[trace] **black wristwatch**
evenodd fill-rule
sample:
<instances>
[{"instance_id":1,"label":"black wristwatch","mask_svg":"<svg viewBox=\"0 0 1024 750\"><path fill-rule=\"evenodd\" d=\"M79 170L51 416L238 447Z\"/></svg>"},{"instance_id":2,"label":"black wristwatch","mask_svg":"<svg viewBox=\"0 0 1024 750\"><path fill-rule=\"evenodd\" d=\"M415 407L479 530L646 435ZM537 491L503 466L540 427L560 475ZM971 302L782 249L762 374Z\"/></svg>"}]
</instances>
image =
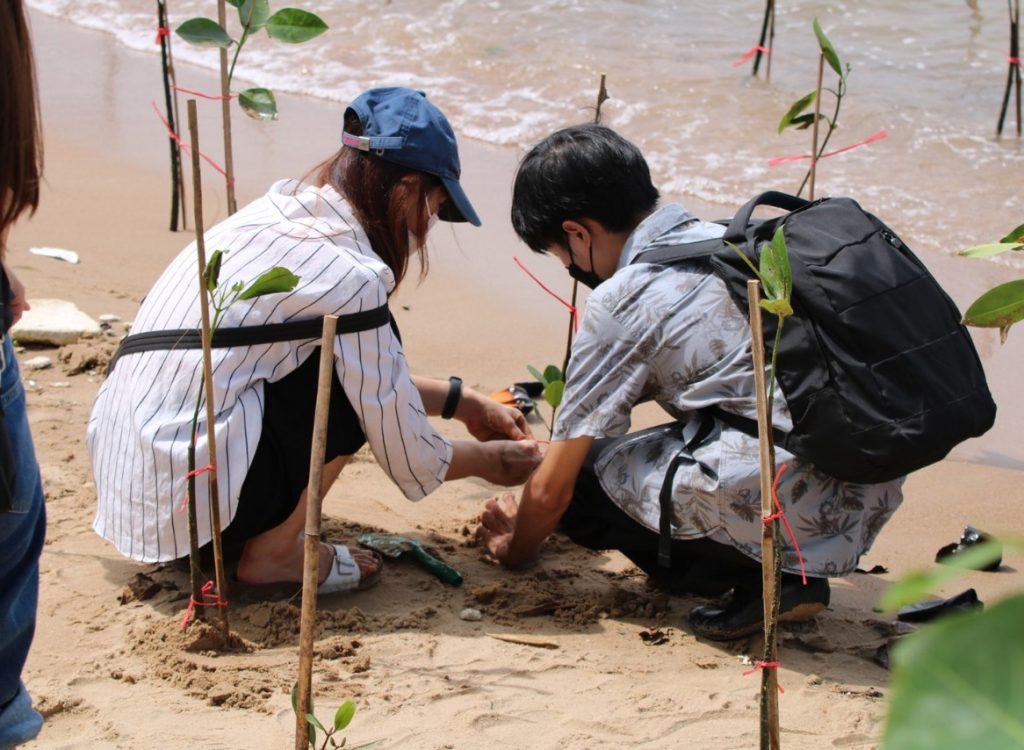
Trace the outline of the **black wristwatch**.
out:
<instances>
[{"instance_id":1,"label":"black wristwatch","mask_svg":"<svg viewBox=\"0 0 1024 750\"><path fill-rule=\"evenodd\" d=\"M461 399L462 391L462 378L452 375L449 379L449 388L447 396L441 412L441 417L446 420L454 417L456 410Z\"/></svg>"}]
</instances>

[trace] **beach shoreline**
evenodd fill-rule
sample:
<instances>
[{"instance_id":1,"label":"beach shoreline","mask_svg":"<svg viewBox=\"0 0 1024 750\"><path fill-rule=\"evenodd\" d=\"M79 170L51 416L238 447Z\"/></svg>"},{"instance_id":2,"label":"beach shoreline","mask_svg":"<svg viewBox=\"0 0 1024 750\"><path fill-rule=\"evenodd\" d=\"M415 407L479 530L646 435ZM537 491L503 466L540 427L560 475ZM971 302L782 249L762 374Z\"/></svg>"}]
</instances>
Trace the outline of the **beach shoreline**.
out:
<instances>
[{"instance_id":1,"label":"beach shoreline","mask_svg":"<svg viewBox=\"0 0 1024 750\"><path fill-rule=\"evenodd\" d=\"M465 574L466 584L450 589L404 561L390 563L375 590L323 603L313 690L321 718L348 697L357 701L349 744L381 738L385 747L449 748L750 747L757 743L757 679L743 676L742 656L758 657L759 639L724 645L699 641L686 631L685 612L699 600L659 595L621 556L586 553L555 537L540 564L522 572L504 572L483 561L470 536L483 501L501 491L479 480L454 481L420 503L408 503L369 457L358 458L324 500L328 533L344 540L370 528L422 538ZM249 653L217 654L178 629L185 603L180 572L127 562L91 530L95 496L83 434L101 372L69 373L54 349L30 350L18 357L52 356L54 368L22 372L48 501L49 533L43 557L39 625L24 680L47 719L41 737L28 748L123 748L159 743L166 747L281 748L294 734L287 693L294 678L297 617L292 606L231 603L232 627L253 646ZM170 202L166 144L150 100L162 101L158 58L119 48L110 38L33 12L46 145L46 182L38 214L14 227L8 260L34 297L69 299L94 317L109 312L128 322L153 280L190 237L167 229ZM782 633L782 737L787 747L878 746L889 676L873 657L897 632L892 617L872 611L886 585L912 569L930 566L936 550L970 524L994 533L1021 529L1018 502L1024 459L1014 378L1024 354L1014 333L1003 347L994 331L975 334L1000 411L993 431L907 479L905 502L861 564L883 564L891 572L836 580L831 608L813 624ZM526 366L561 362L568 320L563 309L514 265L515 255L559 294L569 294L563 270L519 244L506 218L517 151L462 139L464 182L485 226L443 228L432 239L429 276L419 285L411 277L392 303L414 372L440 378L456 373L484 392L527 378ZM279 123L256 123L234 112L240 205L257 196L278 178L306 174L336 146L341 113L334 103L282 95ZM934 253L924 259L961 307L1012 270ZM972 573L944 587L945 596L972 585L987 603L1019 589L1024 556L1009 553L999 574ZM214 172L204 171L204 215L208 227L224 216L223 185ZM217 156L217 110L208 104L201 109L202 149ZM65 247L81 253L79 266L30 254L35 246ZM182 65L179 85L211 91L210 73ZM557 648L543 649L496 640L493 632L542 638ZM157 591L148 599L124 592L139 573L150 577ZM718 219L721 208L677 196L696 212ZM115 334L93 344L111 349L125 326L115 322ZM479 623L459 619L465 606L481 611ZM660 417L647 409L633 421L639 427ZM445 435L461 436L459 425L442 424Z\"/></svg>"}]
</instances>

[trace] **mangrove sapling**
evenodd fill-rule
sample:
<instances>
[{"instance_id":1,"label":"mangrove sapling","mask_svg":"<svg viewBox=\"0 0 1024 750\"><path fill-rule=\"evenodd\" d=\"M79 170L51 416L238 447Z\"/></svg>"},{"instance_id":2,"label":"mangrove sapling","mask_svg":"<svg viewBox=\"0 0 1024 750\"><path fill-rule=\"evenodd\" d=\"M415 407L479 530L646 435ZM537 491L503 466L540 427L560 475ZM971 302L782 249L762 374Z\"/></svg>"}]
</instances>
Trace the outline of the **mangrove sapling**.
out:
<instances>
[{"instance_id":1,"label":"mangrove sapling","mask_svg":"<svg viewBox=\"0 0 1024 750\"><path fill-rule=\"evenodd\" d=\"M1007 0L1010 19L1010 40L1008 62L1009 66L1005 90L997 126L997 136L1002 134L1004 122L1012 89L1015 93L1016 128L1018 137L1022 135L1022 114L1021 91L1022 63L1020 55L1019 35L1020 23L1020 0Z\"/></svg>"},{"instance_id":2,"label":"mangrove sapling","mask_svg":"<svg viewBox=\"0 0 1024 750\"><path fill-rule=\"evenodd\" d=\"M537 381L543 384L542 396L551 408L550 422L548 426L549 434L553 435L553 430L557 408L560 406L565 386L563 372L554 364L548 366L541 372L529 364L527 368Z\"/></svg>"},{"instance_id":3,"label":"mangrove sapling","mask_svg":"<svg viewBox=\"0 0 1024 750\"><path fill-rule=\"evenodd\" d=\"M225 139L225 175L228 192L228 212L235 213L233 160L230 133L230 114L229 99L234 70L242 49L254 33L263 30L273 39L290 44L303 43L318 36L327 30L327 25L316 14L297 8L284 8L271 14L269 0L226 0L238 10L241 32L237 41L228 33L224 6L225 0L218 0L218 22L204 16L190 19L177 26L176 33L189 43L198 46L219 48L221 61L221 89L223 123ZM277 119L278 113L276 99L272 91L262 87L254 87L238 92L239 105L247 115L256 119ZM227 53L233 44L235 48L229 67L227 63Z\"/></svg>"},{"instance_id":4,"label":"mangrove sapling","mask_svg":"<svg viewBox=\"0 0 1024 750\"><path fill-rule=\"evenodd\" d=\"M777 627L780 602L781 574L781 534L779 519L772 504L776 479L775 455L771 420L778 350L785 319L794 313L791 303L792 275L783 226L778 226L770 243L762 245L758 267L735 245L728 243L759 280L748 282L748 301L757 402L758 429L761 475L763 606L764 610L764 648L761 661L762 677L760 696L760 747L764 750L778 750L780 741L777 683L778 648ZM762 308L778 318L767 383L764 377L764 346L761 313ZM761 299L758 282L764 290L765 299Z\"/></svg>"},{"instance_id":5,"label":"mangrove sapling","mask_svg":"<svg viewBox=\"0 0 1024 750\"><path fill-rule=\"evenodd\" d=\"M812 146L810 158L810 166L797 192L798 197L809 183L809 198L814 201L815 183L817 162L824 152L833 133L837 127L841 104L847 88L846 77L850 70L850 65L843 66L834 47L815 17L813 26L820 48L817 85L815 89L794 102L779 123L777 130L780 134L789 127L800 129L812 128ZM834 106L831 117L821 114L821 100L823 91L833 94ZM833 70L838 77L836 88L823 88L825 62ZM819 125L822 120L829 126L819 145ZM813 113L804 112L811 104L815 105Z\"/></svg>"},{"instance_id":6,"label":"mangrove sapling","mask_svg":"<svg viewBox=\"0 0 1024 750\"><path fill-rule=\"evenodd\" d=\"M964 314L963 321L966 325L978 327L993 327L999 329L1001 342L1005 343L1010 326L1024 319L1024 279L1018 279L997 286L986 292L971 305ZM1024 223L997 242L964 249L961 254L968 257L988 257L1006 252L1024 252Z\"/></svg>"},{"instance_id":7,"label":"mangrove sapling","mask_svg":"<svg viewBox=\"0 0 1024 750\"><path fill-rule=\"evenodd\" d=\"M284 267L273 267L247 285L243 281L236 282L226 289L219 288L219 276L224 252L216 249L204 267L203 279L214 313L209 329L211 341L225 313L236 302L266 295L290 292L300 279ZM195 486L196 470L196 449L200 411L206 399L204 389L200 388L192 418L191 429L192 438L188 449L188 474L187 489L190 518L193 523L196 504ZM210 494L211 509L218 508L219 502L216 491L215 461L210 460L209 470L211 475ZM211 453L215 448L215 425L208 415L207 420L207 442ZM207 382L207 365L204 358L204 364L200 371L200 383ZM225 595L222 581L218 580L218 592L222 599ZM219 528L211 529L216 539L219 534ZM198 572L198 562L193 569L193 576ZM193 589L195 592L197 582L193 580Z\"/></svg>"},{"instance_id":8,"label":"mangrove sapling","mask_svg":"<svg viewBox=\"0 0 1024 750\"><path fill-rule=\"evenodd\" d=\"M356 709L356 704L351 700L346 700L335 712L331 729L327 728L313 715L312 697L310 697L310 708L305 717L308 728L308 743L310 747L317 748L318 732L323 734L320 750L326 750L329 746L333 748L342 748L346 747L347 738L336 739L335 735L348 727L354 716ZM291 702L294 713L298 714L298 682L292 686L291 697ZM381 740L377 740L351 747L349 750L368 750L381 744Z\"/></svg>"}]
</instances>

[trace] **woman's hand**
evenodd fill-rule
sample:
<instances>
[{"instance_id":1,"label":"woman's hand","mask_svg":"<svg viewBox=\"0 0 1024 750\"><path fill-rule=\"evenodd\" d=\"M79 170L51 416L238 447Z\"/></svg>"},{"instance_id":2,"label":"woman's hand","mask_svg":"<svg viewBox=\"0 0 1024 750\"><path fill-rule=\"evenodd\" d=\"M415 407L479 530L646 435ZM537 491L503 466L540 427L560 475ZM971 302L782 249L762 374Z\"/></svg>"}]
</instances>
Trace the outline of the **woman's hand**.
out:
<instances>
[{"instance_id":1,"label":"woman's hand","mask_svg":"<svg viewBox=\"0 0 1024 750\"><path fill-rule=\"evenodd\" d=\"M481 541L489 554L503 564L507 558L510 543L514 534L518 509L516 501L513 495L507 494L499 498L488 500L481 516L481 521L476 530L476 538Z\"/></svg>"},{"instance_id":2,"label":"woman's hand","mask_svg":"<svg viewBox=\"0 0 1024 750\"><path fill-rule=\"evenodd\" d=\"M486 447L496 453L496 460L492 475L484 477L493 483L503 486L512 486L519 485L525 482L543 459L537 443L531 440L501 440L488 442Z\"/></svg>"},{"instance_id":3,"label":"woman's hand","mask_svg":"<svg viewBox=\"0 0 1024 750\"><path fill-rule=\"evenodd\" d=\"M487 441L499 439L520 440L533 438L532 432L527 424L525 417L518 409L506 406L469 388L463 390L462 398L454 416L464 423L469 433L479 441Z\"/></svg>"}]
</instances>

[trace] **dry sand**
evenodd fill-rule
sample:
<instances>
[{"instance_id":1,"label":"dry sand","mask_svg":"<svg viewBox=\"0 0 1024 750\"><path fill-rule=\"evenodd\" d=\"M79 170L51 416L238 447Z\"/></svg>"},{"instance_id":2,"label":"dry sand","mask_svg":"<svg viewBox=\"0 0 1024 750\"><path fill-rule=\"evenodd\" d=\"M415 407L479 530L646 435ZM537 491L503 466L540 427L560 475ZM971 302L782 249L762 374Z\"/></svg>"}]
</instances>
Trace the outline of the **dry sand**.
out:
<instances>
[{"instance_id":1,"label":"dry sand","mask_svg":"<svg viewBox=\"0 0 1024 750\"><path fill-rule=\"evenodd\" d=\"M388 748L744 748L757 746L757 676L744 676L743 657L760 653L759 638L723 645L701 642L686 631L685 614L698 600L658 595L622 557L581 551L556 536L540 564L524 572L505 572L484 561L471 536L482 503L499 490L481 481L452 482L418 504L406 502L369 456L360 456L325 500L326 526L332 538L350 538L361 530L385 530L422 539L465 575L463 587L450 588L404 560L389 564L380 587L322 603L316 641L314 694L323 720L347 697L359 704L348 744L381 738ZM296 675L297 603L230 605L231 623L245 647L231 654L211 650L201 625L180 631L188 583L182 571L127 562L90 530L95 498L83 433L101 372L73 372L94 354L101 361L124 330L115 322L111 336L66 349L24 351L67 360L48 370L23 373L50 514L37 633L24 678L46 720L38 748L290 748L295 728L287 695ZM113 312L129 322L148 286L189 237L169 232L166 145L149 101L161 99L158 58L122 51L109 38L34 15L46 135L46 187L41 210L12 234L9 260L33 296L69 299L94 316ZM862 565L885 564L892 573L854 576L834 582L832 607L815 622L782 632L782 739L787 748L877 747L884 718L888 675L873 657L897 630L892 617L871 611L886 584L914 567L928 566L938 546L956 539L967 522L994 531L1021 529L1021 451L1012 377L1023 358L1018 337L1000 349L993 334L977 336L1001 410L996 430L908 480L905 503ZM428 280L404 288L393 303L415 372L440 378L456 372L487 392L526 377L525 365L558 362L564 345L565 319L559 307L517 270L510 258L517 254L559 291L567 288L560 269L518 246L506 220L515 152L463 142L466 187L484 218L485 228L436 232ZM336 105L281 96L281 122L261 125L234 114L240 203L253 198L277 177L302 175L335 147L340 111ZM992 265L933 255L924 257L962 305L1009 272ZM998 574L975 573L948 586L945 595L973 585L987 602L1021 587L1018 554ZM206 172L206 223L224 218L223 185ZM77 267L27 253L29 246L74 248L83 258ZM202 103L204 150L219 156L216 107ZM209 74L182 68L179 84L214 91ZM493 638L494 633L542 638L552 649ZM729 213L729 207L704 207L680 198L712 218ZM482 612L479 623L458 618L465 606ZM636 416L638 426L657 418L649 409ZM443 423L441 429L456 437L460 426Z\"/></svg>"}]
</instances>

